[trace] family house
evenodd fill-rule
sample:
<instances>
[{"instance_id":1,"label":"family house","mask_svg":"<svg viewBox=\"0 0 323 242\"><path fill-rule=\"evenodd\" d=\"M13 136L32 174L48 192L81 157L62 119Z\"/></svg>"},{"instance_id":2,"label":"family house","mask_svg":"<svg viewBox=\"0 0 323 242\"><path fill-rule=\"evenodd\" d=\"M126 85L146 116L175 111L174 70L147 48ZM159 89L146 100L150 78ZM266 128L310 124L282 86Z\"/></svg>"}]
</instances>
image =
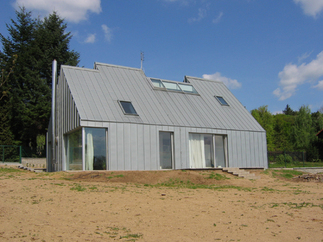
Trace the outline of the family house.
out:
<instances>
[{"instance_id":1,"label":"family house","mask_svg":"<svg viewBox=\"0 0 323 242\"><path fill-rule=\"evenodd\" d=\"M266 132L239 101L235 97L222 82L186 76L183 82L177 82L147 77L141 69L99 63L95 63L94 69L90 69L67 66L61 66L60 75L56 81L56 75L55 64L53 64L53 102L51 119L47 137L47 171L76 170L149 170L172 169L201 169L225 167L254 168L267 168Z\"/></svg>"}]
</instances>

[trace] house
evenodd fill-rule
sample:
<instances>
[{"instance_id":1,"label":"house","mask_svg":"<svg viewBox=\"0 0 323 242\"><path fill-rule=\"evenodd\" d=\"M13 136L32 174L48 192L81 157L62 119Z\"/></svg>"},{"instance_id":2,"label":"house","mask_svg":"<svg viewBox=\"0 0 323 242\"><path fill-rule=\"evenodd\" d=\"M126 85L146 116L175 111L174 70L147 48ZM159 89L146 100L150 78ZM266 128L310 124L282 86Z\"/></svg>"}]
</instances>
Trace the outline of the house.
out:
<instances>
[{"instance_id":1,"label":"house","mask_svg":"<svg viewBox=\"0 0 323 242\"><path fill-rule=\"evenodd\" d=\"M62 65L57 83L55 64L53 64L53 110L47 137L47 163L48 171L74 170L142 170L211 168L228 167L251 168L267 168L266 132L239 101L235 97L222 82L208 80L185 75L183 83L147 77L141 69L132 68L99 63L95 63L94 69L89 69Z\"/></svg>"}]
</instances>

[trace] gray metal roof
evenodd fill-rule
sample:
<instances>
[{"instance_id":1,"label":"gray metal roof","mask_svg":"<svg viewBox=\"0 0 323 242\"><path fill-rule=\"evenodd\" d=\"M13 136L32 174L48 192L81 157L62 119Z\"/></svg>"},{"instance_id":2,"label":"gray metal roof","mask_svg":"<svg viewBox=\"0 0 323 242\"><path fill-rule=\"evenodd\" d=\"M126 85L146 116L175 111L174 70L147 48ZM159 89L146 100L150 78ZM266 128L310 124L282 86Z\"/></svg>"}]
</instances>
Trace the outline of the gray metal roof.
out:
<instances>
[{"instance_id":1,"label":"gray metal roof","mask_svg":"<svg viewBox=\"0 0 323 242\"><path fill-rule=\"evenodd\" d=\"M189 83L194 86L199 94L193 94L174 92L163 90L156 90L153 86L150 80L141 69L118 66L99 63L95 63L94 70L76 67L62 66L62 73L64 74L80 116L81 120L94 121L139 123L161 125L168 125L192 127L225 129L236 130L265 131L252 116L234 96L222 82L213 81L192 77L185 76L185 82ZM119 101L131 101L134 107L137 112L138 116L124 114L118 102ZM221 96L228 102L229 106L222 106L214 96Z\"/></svg>"}]
</instances>

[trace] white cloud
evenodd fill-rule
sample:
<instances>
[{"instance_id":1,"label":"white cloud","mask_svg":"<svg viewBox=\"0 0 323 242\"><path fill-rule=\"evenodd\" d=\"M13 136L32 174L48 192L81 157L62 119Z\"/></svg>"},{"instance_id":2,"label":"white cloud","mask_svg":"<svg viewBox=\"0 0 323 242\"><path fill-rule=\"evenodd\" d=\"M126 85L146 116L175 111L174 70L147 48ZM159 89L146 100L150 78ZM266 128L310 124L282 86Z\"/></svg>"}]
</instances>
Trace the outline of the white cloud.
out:
<instances>
[{"instance_id":1,"label":"white cloud","mask_svg":"<svg viewBox=\"0 0 323 242\"><path fill-rule=\"evenodd\" d=\"M85 43L94 43L96 39L96 35L94 34L89 34L85 41Z\"/></svg>"},{"instance_id":2,"label":"white cloud","mask_svg":"<svg viewBox=\"0 0 323 242\"><path fill-rule=\"evenodd\" d=\"M188 22L196 22L200 21L204 18L206 17L207 13L206 9L200 8L199 7L198 13L198 17L194 17L189 19Z\"/></svg>"},{"instance_id":3,"label":"white cloud","mask_svg":"<svg viewBox=\"0 0 323 242\"><path fill-rule=\"evenodd\" d=\"M105 41L106 39L109 43L111 41L112 37L112 31L107 25L103 24L101 26L103 31L105 35Z\"/></svg>"},{"instance_id":4,"label":"white cloud","mask_svg":"<svg viewBox=\"0 0 323 242\"><path fill-rule=\"evenodd\" d=\"M313 17L317 17L315 16L322 11L323 7L323 0L295 0L293 1L297 4L300 4L305 14Z\"/></svg>"},{"instance_id":5,"label":"white cloud","mask_svg":"<svg viewBox=\"0 0 323 242\"><path fill-rule=\"evenodd\" d=\"M316 86L313 87L318 89L320 90L323 90L323 79L321 82L320 80Z\"/></svg>"},{"instance_id":6,"label":"white cloud","mask_svg":"<svg viewBox=\"0 0 323 242\"><path fill-rule=\"evenodd\" d=\"M216 72L216 73L210 75L206 74L203 74L203 78L211 80L220 81L224 83L228 88L233 89L237 89L241 87L243 85L236 80L237 79L232 79L227 77L221 76L221 74L220 72Z\"/></svg>"},{"instance_id":7,"label":"white cloud","mask_svg":"<svg viewBox=\"0 0 323 242\"><path fill-rule=\"evenodd\" d=\"M46 15L55 11L59 14L59 16L65 19L65 20L77 23L88 18L88 13L91 12L99 14L102 11L101 6L101 0L49 0L16 0L15 3L16 7L20 6L24 6L27 10L38 11L42 15Z\"/></svg>"},{"instance_id":8,"label":"white cloud","mask_svg":"<svg viewBox=\"0 0 323 242\"><path fill-rule=\"evenodd\" d=\"M309 52L307 52L302 55L303 56L298 57L298 63L300 63L304 60L308 58L312 53L314 51L307 53Z\"/></svg>"},{"instance_id":9,"label":"white cloud","mask_svg":"<svg viewBox=\"0 0 323 242\"><path fill-rule=\"evenodd\" d=\"M219 22L220 22L221 19L223 15L223 12L220 12L218 16L214 19L213 20L212 22L215 24Z\"/></svg>"},{"instance_id":10,"label":"white cloud","mask_svg":"<svg viewBox=\"0 0 323 242\"><path fill-rule=\"evenodd\" d=\"M318 54L316 59L312 60L309 64L303 63L300 65L291 64L287 64L284 68L278 75L280 79L280 84L281 88L277 88L273 93L275 95L280 99L278 100L284 100L290 97L295 94L298 86L303 84L307 82L316 83L319 78L323 76L323 51ZM313 88L321 89L323 84L321 80L316 86L313 86Z\"/></svg>"}]
</instances>

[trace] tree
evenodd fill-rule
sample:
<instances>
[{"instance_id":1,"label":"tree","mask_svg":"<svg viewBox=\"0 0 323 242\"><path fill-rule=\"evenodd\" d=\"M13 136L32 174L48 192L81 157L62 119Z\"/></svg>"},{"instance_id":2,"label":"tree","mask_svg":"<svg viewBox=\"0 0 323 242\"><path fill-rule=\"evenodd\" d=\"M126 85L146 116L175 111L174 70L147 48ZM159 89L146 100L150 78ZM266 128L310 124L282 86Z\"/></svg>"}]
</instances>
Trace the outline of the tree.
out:
<instances>
[{"instance_id":1,"label":"tree","mask_svg":"<svg viewBox=\"0 0 323 242\"><path fill-rule=\"evenodd\" d=\"M35 35L35 40L37 44L38 51L36 57L38 60L37 64L37 68L40 72L40 77L46 80L48 86L51 88L52 82L52 61L56 59L58 67L58 73L61 65L65 65L78 66L80 54L73 50L69 50L69 43L72 37L71 33L66 31L67 25L64 20L59 17L56 12L54 12L48 16L50 17L45 17L43 21L38 21L37 28Z\"/></svg>"},{"instance_id":2,"label":"tree","mask_svg":"<svg viewBox=\"0 0 323 242\"><path fill-rule=\"evenodd\" d=\"M284 108L283 112L285 115L289 115L293 116L297 114L297 112L293 111L287 103L285 110Z\"/></svg>"},{"instance_id":3,"label":"tree","mask_svg":"<svg viewBox=\"0 0 323 242\"><path fill-rule=\"evenodd\" d=\"M10 69L9 73L5 73L5 71L3 68L0 74L0 127L0 145L11 145L15 144L14 139L14 137L11 131L10 121L9 116L9 112L10 108L8 104L8 100L10 89L8 85L9 76L13 73L13 71L17 57L18 56L14 56L14 57L11 69ZM0 61L0 66L3 66L2 59Z\"/></svg>"},{"instance_id":4,"label":"tree","mask_svg":"<svg viewBox=\"0 0 323 242\"><path fill-rule=\"evenodd\" d=\"M252 110L251 113L253 116L258 122L266 131L267 143L267 148L269 151L273 151L274 150L273 139L273 131L274 123L273 116L268 110L268 106L266 105L267 106L262 106L257 109Z\"/></svg>"},{"instance_id":5,"label":"tree","mask_svg":"<svg viewBox=\"0 0 323 242\"><path fill-rule=\"evenodd\" d=\"M316 133L315 132L315 128L313 124L310 107L306 106L302 106L299 110L295 120L295 123L291 131L291 140L294 144L294 149L300 151L306 151L307 153L307 159L310 160L318 158L319 153L315 146L312 145L317 141Z\"/></svg>"},{"instance_id":6,"label":"tree","mask_svg":"<svg viewBox=\"0 0 323 242\"><path fill-rule=\"evenodd\" d=\"M10 113L11 130L16 140L20 140L24 146L29 146L36 150L36 142L38 134L45 134L48 126L51 106L51 66L53 59L57 59L59 65L66 64L77 65L79 61L79 53L69 50L70 33L65 33L66 25L63 20L59 18L55 12L43 20L36 20L31 17L31 12L26 12L25 8L21 8L20 11L16 11L17 20L11 20L11 25L6 24L10 36L6 38L0 33L0 39L4 49L0 52L0 56L4 68L7 72L11 66L5 63L10 63L13 55L19 55L15 67L15 71L10 77L8 83L10 87L10 98L8 104L11 108Z\"/></svg>"},{"instance_id":7,"label":"tree","mask_svg":"<svg viewBox=\"0 0 323 242\"><path fill-rule=\"evenodd\" d=\"M277 150L284 151L282 150L292 151L294 148L293 144L291 141L291 130L295 122L295 116L288 115L282 114L277 114L273 116L274 118L274 134L273 141L275 149L276 150Z\"/></svg>"}]
</instances>

